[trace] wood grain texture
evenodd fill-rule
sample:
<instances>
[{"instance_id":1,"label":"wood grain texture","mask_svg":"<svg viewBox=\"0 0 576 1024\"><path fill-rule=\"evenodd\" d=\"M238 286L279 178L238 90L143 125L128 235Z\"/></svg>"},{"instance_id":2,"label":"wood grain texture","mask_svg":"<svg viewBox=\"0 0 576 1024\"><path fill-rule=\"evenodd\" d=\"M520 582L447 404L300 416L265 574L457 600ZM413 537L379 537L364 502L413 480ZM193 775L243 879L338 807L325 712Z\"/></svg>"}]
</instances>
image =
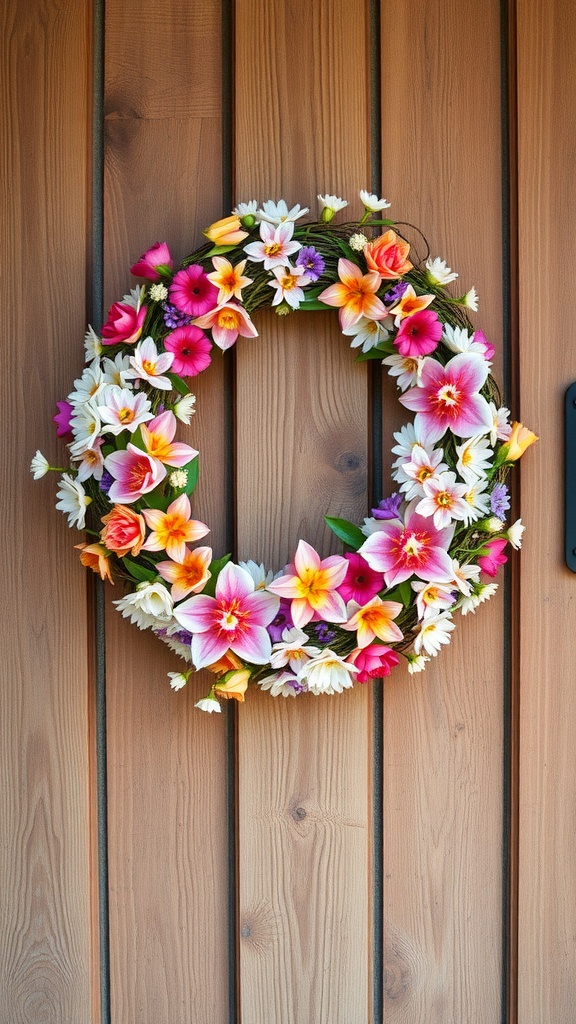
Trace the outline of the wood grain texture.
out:
<instances>
[{"instance_id":1,"label":"wood grain texture","mask_svg":"<svg viewBox=\"0 0 576 1024\"><path fill-rule=\"evenodd\" d=\"M552 1021L567 1024L573 1020L576 997L576 889L574 880L575 791L576 761L573 727L576 714L574 641L575 577L564 565L562 508L563 482L563 398L566 387L576 379L576 349L571 333L569 269L575 260L576 217L571 186L575 154L574 113L576 109L576 87L573 70L576 54L576 30L572 4L558 0L543 7L522 2L517 5L518 30L519 245L520 287L520 363L523 421L540 435L540 442L523 457L521 484L523 520L527 527L521 567L520 738L519 980L518 1021ZM548 299L553 293L558 299L551 306Z\"/></svg>"},{"instance_id":2,"label":"wood grain texture","mask_svg":"<svg viewBox=\"0 0 576 1024\"><path fill-rule=\"evenodd\" d=\"M370 1019L370 690L360 690L334 698L306 697L297 703L250 692L238 715L239 909L242 1020L249 1024L268 1024L271 1020L343 1024ZM279 323L272 313L257 320L261 338L238 346L236 380L238 553L281 569L302 536L325 554L335 548L322 523L327 512L360 520L366 512L368 411L365 367L355 366L333 313L290 316ZM365 3L302 4L262 0L241 0L236 5L235 114L236 200L280 198L316 209L316 193L328 191L348 197L359 215L357 191L368 183L367 19Z\"/></svg>"},{"instance_id":3,"label":"wood grain texture","mask_svg":"<svg viewBox=\"0 0 576 1024\"><path fill-rule=\"evenodd\" d=\"M2 673L0 724L1 803L0 874L0 1019L11 1024L87 1024L91 1020L89 835L87 716L88 712L86 581L72 546L76 540L54 508L56 476L34 482L27 468L37 447L57 466L64 456L51 422L56 400L64 397L81 366L85 312L88 170L87 161L90 7L63 0L32 0L23 6L15 1L2 4L1 25L0 151L2 155L2 342L5 368L1 388L2 424L10 449L2 461L1 480L2 510L6 531L0 665Z\"/></svg>"},{"instance_id":4,"label":"wood grain texture","mask_svg":"<svg viewBox=\"0 0 576 1024\"><path fill-rule=\"evenodd\" d=\"M500 1020L502 859L502 783L503 644L502 603L498 598L473 616L459 617L451 645L420 676L396 675L385 687L384 735L385 755L384 851L386 952L385 1017L387 1024L495 1023ZM383 192L392 203L391 216L418 226L429 240L433 256L440 255L460 276L454 287L462 294L475 284L480 298L480 311L475 321L500 350L502 344L500 78L500 16L498 2L483 4L481 32L476 3L422 4L415 19L413 5L403 2L386 6L382 24L382 76ZM384 453L390 452L392 431L407 417L399 416L389 383L384 390ZM426 256L422 241L408 229L421 255Z\"/></svg>"},{"instance_id":5,"label":"wood grain texture","mask_svg":"<svg viewBox=\"0 0 576 1024\"><path fill-rule=\"evenodd\" d=\"M115 1018L135 1024L169 1021L173 1024L217 1024L227 1019L227 825L225 819L225 716L203 716L192 706L207 690L206 680L192 679L187 689L177 694L169 690L166 672L183 666L156 638L136 633L109 604L107 643L112 1006ZM105 245L107 304L120 297L130 284L129 267L155 240L167 240L175 260L194 250L200 241L202 228L221 215L221 162L220 3L188 3L182 0L157 9L149 7L142 21L140 4L115 1L106 4ZM218 426L224 419L223 360L216 357L195 388L198 409L189 428L179 430L179 436L200 450L201 478L192 513L212 526L209 538L217 555L223 553L226 513L224 436ZM126 39L138 22L137 57L126 49Z\"/></svg>"}]
</instances>

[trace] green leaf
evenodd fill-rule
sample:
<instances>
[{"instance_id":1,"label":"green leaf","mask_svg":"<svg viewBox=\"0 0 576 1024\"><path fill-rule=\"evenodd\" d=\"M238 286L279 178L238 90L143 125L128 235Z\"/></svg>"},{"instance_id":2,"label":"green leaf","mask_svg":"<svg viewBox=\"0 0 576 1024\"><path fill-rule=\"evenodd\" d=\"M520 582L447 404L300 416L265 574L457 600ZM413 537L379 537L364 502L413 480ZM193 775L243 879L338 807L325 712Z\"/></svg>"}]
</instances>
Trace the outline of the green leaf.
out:
<instances>
[{"instance_id":1,"label":"green leaf","mask_svg":"<svg viewBox=\"0 0 576 1024\"><path fill-rule=\"evenodd\" d=\"M199 459L197 455L194 459L183 467L188 475L187 483L184 489L184 493L190 495L194 490L197 484L199 477Z\"/></svg>"},{"instance_id":2,"label":"green leaf","mask_svg":"<svg viewBox=\"0 0 576 1024\"><path fill-rule=\"evenodd\" d=\"M209 567L209 571L211 572L211 576L201 593L206 596L214 597L215 593L216 584L218 576L225 564L229 562L231 558L231 554L226 554L220 558L212 561Z\"/></svg>"},{"instance_id":3,"label":"green leaf","mask_svg":"<svg viewBox=\"0 0 576 1024\"><path fill-rule=\"evenodd\" d=\"M405 608L410 604L412 597L412 589L409 581L405 580L390 591L385 592L385 600L400 602Z\"/></svg>"},{"instance_id":4,"label":"green leaf","mask_svg":"<svg viewBox=\"0 0 576 1024\"><path fill-rule=\"evenodd\" d=\"M331 308L329 305L312 298L307 300L306 298L300 302L299 309L301 311L327 311Z\"/></svg>"},{"instance_id":5,"label":"green leaf","mask_svg":"<svg viewBox=\"0 0 576 1024\"><path fill-rule=\"evenodd\" d=\"M384 342L366 352L360 352L356 357L356 362L361 362L378 359L382 360L386 356L392 354L396 351L392 343Z\"/></svg>"},{"instance_id":6,"label":"green leaf","mask_svg":"<svg viewBox=\"0 0 576 1024\"><path fill-rule=\"evenodd\" d=\"M182 378L176 374L168 371L166 375L172 384L174 389L180 394L184 396L190 393L190 390L188 386Z\"/></svg>"},{"instance_id":7,"label":"green leaf","mask_svg":"<svg viewBox=\"0 0 576 1024\"><path fill-rule=\"evenodd\" d=\"M158 575L158 573L151 569L149 569L136 562L131 559L124 557L122 561L128 571L133 577L141 582L148 582L154 580Z\"/></svg>"},{"instance_id":8,"label":"green leaf","mask_svg":"<svg viewBox=\"0 0 576 1024\"><path fill-rule=\"evenodd\" d=\"M326 523L339 539L352 548L356 550L363 544L366 539L359 527L344 519L325 516Z\"/></svg>"},{"instance_id":9,"label":"green leaf","mask_svg":"<svg viewBox=\"0 0 576 1024\"><path fill-rule=\"evenodd\" d=\"M206 259L216 255L220 255L229 252L239 247L237 243L234 244L220 245L213 246L205 255Z\"/></svg>"}]
</instances>

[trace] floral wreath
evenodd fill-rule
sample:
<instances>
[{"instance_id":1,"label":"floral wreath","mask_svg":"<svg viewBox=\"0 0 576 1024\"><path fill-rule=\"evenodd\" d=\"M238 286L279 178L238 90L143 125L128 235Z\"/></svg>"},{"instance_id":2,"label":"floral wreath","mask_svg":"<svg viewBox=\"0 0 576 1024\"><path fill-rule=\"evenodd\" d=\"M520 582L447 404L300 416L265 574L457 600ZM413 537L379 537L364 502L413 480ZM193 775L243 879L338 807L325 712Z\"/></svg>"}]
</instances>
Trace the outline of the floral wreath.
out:
<instances>
[{"instance_id":1,"label":"floral wreath","mask_svg":"<svg viewBox=\"0 0 576 1024\"><path fill-rule=\"evenodd\" d=\"M364 213L357 223L334 224L334 216L348 203L332 195L320 196L320 220L301 222L308 210L284 202L244 203L204 232L209 241L175 268L166 243L155 243L130 270L146 282L112 305L99 337L90 326L85 341L87 365L54 418L70 455L70 471L51 466L39 451L30 466L36 480L52 468L61 474L56 507L68 516L68 524L96 538L78 545L82 563L112 582L115 575L126 581L128 593L113 603L140 629L150 629L194 667L169 674L174 690L184 685L192 671L207 668L215 676L208 695L195 705L204 711L221 711L219 697L243 700L249 681L274 695L332 694L390 673L403 657L410 672L418 672L451 640L456 610L466 616L494 593L498 585L489 581L506 560L506 544L519 549L524 528L520 520L506 527L510 499L505 479L511 466L537 437L520 423L511 423L490 370L494 349L481 330L473 329L467 311L478 311L475 288L455 299L446 288L458 277L439 257L417 261L394 221L379 219L388 202L361 190ZM266 305L280 313L338 307L341 328L360 360L379 359L397 383L400 404L416 416L395 435L393 474L397 487L359 526L342 519L325 517L346 551L323 559L302 539L291 563L276 573L253 561L233 563L229 554L217 559L203 540L210 528L192 517L191 496L198 478L198 451L175 439L178 421L189 425L196 403L187 381L209 367L215 346L225 352L241 337L257 337L252 315Z\"/></svg>"}]
</instances>

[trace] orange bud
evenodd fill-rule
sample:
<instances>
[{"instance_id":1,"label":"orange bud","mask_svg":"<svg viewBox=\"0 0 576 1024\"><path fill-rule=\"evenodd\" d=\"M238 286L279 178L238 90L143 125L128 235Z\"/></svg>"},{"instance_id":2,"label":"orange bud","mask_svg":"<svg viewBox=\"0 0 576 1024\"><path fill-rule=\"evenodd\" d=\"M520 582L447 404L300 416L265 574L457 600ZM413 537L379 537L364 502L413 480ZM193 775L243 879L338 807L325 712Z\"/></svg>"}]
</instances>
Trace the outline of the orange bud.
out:
<instances>
[{"instance_id":1,"label":"orange bud","mask_svg":"<svg viewBox=\"0 0 576 1024\"><path fill-rule=\"evenodd\" d=\"M206 667L207 669L215 674L220 676L235 669L241 669L243 664L242 662L232 651L228 650L222 657L215 662Z\"/></svg>"},{"instance_id":2,"label":"orange bud","mask_svg":"<svg viewBox=\"0 0 576 1024\"><path fill-rule=\"evenodd\" d=\"M80 558L82 564L100 574L102 581L107 579L113 584L108 554L104 546L98 543L94 543L89 545L83 544L74 546L81 551Z\"/></svg>"},{"instance_id":3,"label":"orange bud","mask_svg":"<svg viewBox=\"0 0 576 1024\"><path fill-rule=\"evenodd\" d=\"M538 436L518 422L513 422L510 437L502 449L502 454L505 454L504 461L510 462L519 459L526 449L533 443L539 440Z\"/></svg>"},{"instance_id":4,"label":"orange bud","mask_svg":"<svg viewBox=\"0 0 576 1024\"><path fill-rule=\"evenodd\" d=\"M217 683L214 688L220 696L228 699L232 698L240 702L244 702L244 694L247 688L251 673L251 669L240 669L226 674L224 678L226 682Z\"/></svg>"},{"instance_id":5,"label":"orange bud","mask_svg":"<svg viewBox=\"0 0 576 1024\"><path fill-rule=\"evenodd\" d=\"M242 230L240 218L234 215L232 215L215 222L206 229L203 233L206 237L216 245L236 245L248 237L248 232Z\"/></svg>"}]
</instances>

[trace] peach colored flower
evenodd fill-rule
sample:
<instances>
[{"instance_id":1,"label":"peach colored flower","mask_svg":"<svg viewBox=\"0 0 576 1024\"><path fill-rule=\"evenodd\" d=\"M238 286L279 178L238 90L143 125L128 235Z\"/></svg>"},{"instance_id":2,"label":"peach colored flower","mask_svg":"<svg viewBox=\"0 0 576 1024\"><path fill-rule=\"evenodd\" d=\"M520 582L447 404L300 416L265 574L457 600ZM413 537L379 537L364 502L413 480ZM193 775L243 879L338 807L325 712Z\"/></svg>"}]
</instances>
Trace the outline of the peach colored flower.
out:
<instances>
[{"instance_id":1,"label":"peach colored flower","mask_svg":"<svg viewBox=\"0 0 576 1024\"><path fill-rule=\"evenodd\" d=\"M160 562L155 566L163 579L172 583L171 596L175 602L182 600L191 593L197 593L201 591L210 577L209 566L212 559L212 549L208 547L199 547L192 550L185 548L184 558Z\"/></svg>"},{"instance_id":2,"label":"peach colored flower","mask_svg":"<svg viewBox=\"0 0 576 1024\"><path fill-rule=\"evenodd\" d=\"M246 337L257 337L257 332L248 314L243 307L230 300L193 321L195 325L205 329L211 329L214 342L224 351L231 347L239 335Z\"/></svg>"},{"instance_id":3,"label":"peach colored flower","mask_svg":"<svg viewBox=\"0 0 576 1024\"><path fill-rule=\"evenodd\" d=\"M318 297L320 301L332 306L341 307L339 316L342 330L350 328L364 316L372 320L381 320L388 314L386 308L380 299L375 294L380 286L380 277L378 273L373 271L363 275L359 267L350 261L342 258L338 262L338 273L340 281L330 286L320 293Z\"/></svg>"},{"instance_id":4,"label":"peach colored flower","mask_svg":"<svg viewBox=\"0 0 576 1024\"><path fill-rule=\"evenodd\" d=\"M145 537L145 523L143 517L125 505L118 504L107 514L101 518L105 528L100 532L101 539L106 548L121 557L129 553L135 557L139 554Z\"/></svg>"},{"instance_id":5,"label":"peach colored flower","mask_svg":"<svg viewBox=\"0 0 576 1024\"><path fill-rule=\"evenodd\" d=\"M203 233L210 241L217 245L235 245L242 241L248 236L248 232L242 230L240 218L232 214L231 216L218 220L208 227Z\"/></svg>"},{"instance_id":6,"label":"peach colored flower","mask_svg":"<svg viewBox=\"0 0 576 1024\"><path fill-rule=\"evenodd\" d=\"M186 494L180 494L168 507L166 512L156 509L144 509L142 513L148 526L152 531L143 545L143 550L152 551L165 550L171 559L180 562L184 561L186 554L186 544L197 540L209 533L209 528L205 523L190 519L191 509L189 498Z\"/></svg>"},{"instance_id":7,"label":"peach colored flower","mask_svg":"<svg viewBox=\"0 0 576 1024\"><path fill-rule=\"evenodd\" d=\"M247 260L243 260L234 266L224 257L215 256L212 260L215 270L206 276L219 290L216 304L220 305L232 298L236 298L240 303L242 300L242 289L252 283L252 279L243 275Z\"/></svg>"},{"instance_id":8,"label":"peach colored flower","mask_svg":"<svg viewBox=\"0 0 576 1024\"><path fill-rule=\"evenodd\" d=\"M518 422L513 422L511 432L508 441L502 448L499 454L500 457L498 461L505 461L509 462L518 460L528 447L539 439L534 433Z\"/></svg>"},{"instance_id":9,"label":"peach colored flower","mask_svg":"<svg viewBox=\"0 0 576 1024\"><path fill-rule=\"evenodd\" d=\"M95 572L99 573L102 580L108 580L113 584L108 554L105 548L99 543L88 544L83 543L75 546L81 552L80 557L81 563L90 568Z\"/></svg>"},{"instance_id":10,"label":"peach colored flower","mask_svg":"<svg viewBox=\"0 0 576 1024\"><path fill-rule=\"evenodd\" d=\"M229 699L234 699L240 702L244 702L244 696L251 674L251 669L239 669L228 674L223 681L215 684L214 689L220 696Z\"/></svg>"},{"instance_id":11,"label":"peach colored flower","mask_svg":"<svg viewBox=\"0 0 576 1024\"><path fill-rule=\"evenodd\" d=\"M403 637L402 631L393 621L402 611L403 605L397 602L389 601L383 601L380 597L376 596L366 604L360 607L357 602L351 601L348 606L348 613L351 614L347 622L342 624L343 629L351 632L356 631L358 647L362 649L368 646L376 639L388 643L401 641Z\"/></svg>"},{"instance_id":12,"label":"peach colored flower","mask_svg":"<svg viewBox=\"0 0 576 1024\"><path fill-rule=\"evenodd\" d=\"M410 244L399 238L393 230L389 230L373 241L367 243L363 250L367 265L369 270L377 272L381 279L391 280L401 277L413 268L413 264L407 259L410 248Z\"/></svg>"},{"instance_id":13,"label":"peach colored flower","mask_svg":"<svg viewBox=\"0 0 576 1024\"><path fill-rule=\"evenodd\" d=\"M292 599L291 610L292 618L295 626L302 628L315 616L334 622L344 622L346 618L345 604L337 589L344 580L348 567L348 561L341 556L334 555L322 560L314 549L304 541L300 539L293 564L287 566L283 575L268 585L268 590L280 597Z\"/></svg>"}]
</instances>

